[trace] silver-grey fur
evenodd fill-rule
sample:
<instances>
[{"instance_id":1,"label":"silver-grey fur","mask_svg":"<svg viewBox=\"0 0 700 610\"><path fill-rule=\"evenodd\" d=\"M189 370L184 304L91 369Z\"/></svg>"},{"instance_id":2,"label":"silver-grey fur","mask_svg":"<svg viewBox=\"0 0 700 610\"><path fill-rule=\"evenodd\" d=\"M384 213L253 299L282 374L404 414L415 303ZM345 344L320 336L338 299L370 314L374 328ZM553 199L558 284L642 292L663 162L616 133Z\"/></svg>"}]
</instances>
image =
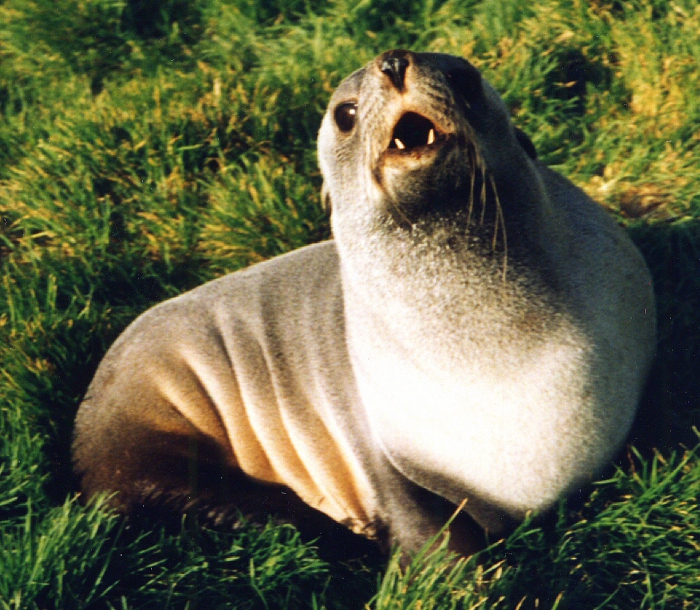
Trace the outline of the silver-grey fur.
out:
<instances>
[{"instance_id":1,"label":"silver-grey fur","mask_svg":"<svg viewBox=\"0 0 700 610\"><path fill-rule=\"evenodd\" d=\"M246 480L293 491L305 504L369 537L386 528L391 539L414 551L441 527L452 506L466 499L465 513L484 530L499 536L531 510L544 513L558 500L599 475L623 443L631 425L655 347L655 311L650 275L640 254L611 218L579 189L535 159L530 141L513 127L501 98L468 62L451 56L390 51L347 78L333 95L319 133L319 158L335 238L225 277L155 307L136 320L115 343L100 366L77 416L74 455L86 495L114 489L116 506L126 511L157 497L188 505L196 502L197 464L240 473ZM430 140L402 148L400 123L408 117L408 130L434 129ZM454 530L453 546L465 554L478 547L472 535ZM209 507L218 503L212 486L201 493ZM341 130L337 112L350 108ZM225 490L235 506L237 489Z\"/></svg>"}]
</instances>

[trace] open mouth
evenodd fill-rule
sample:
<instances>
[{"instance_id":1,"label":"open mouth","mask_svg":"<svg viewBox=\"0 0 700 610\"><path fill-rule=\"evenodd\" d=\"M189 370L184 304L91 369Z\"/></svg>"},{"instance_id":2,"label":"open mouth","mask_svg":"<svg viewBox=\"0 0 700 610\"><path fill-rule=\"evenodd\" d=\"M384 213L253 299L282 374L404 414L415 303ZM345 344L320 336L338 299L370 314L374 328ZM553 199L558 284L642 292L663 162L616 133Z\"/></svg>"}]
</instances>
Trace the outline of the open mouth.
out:
<instances>
[{"instance_id":1,"label":"open mouth","mask_svg":"<svg viewBox=\"0 0 700 610\"><path fill-rule=\"evenodd\" d=\"M418 148L435 145L444 140L444 136L439 133L435 125L428 119L414 112L406 112L400 119L396 125L392 134L390 143L388 148L408 152Z\"/></svg>"}]
</instances>

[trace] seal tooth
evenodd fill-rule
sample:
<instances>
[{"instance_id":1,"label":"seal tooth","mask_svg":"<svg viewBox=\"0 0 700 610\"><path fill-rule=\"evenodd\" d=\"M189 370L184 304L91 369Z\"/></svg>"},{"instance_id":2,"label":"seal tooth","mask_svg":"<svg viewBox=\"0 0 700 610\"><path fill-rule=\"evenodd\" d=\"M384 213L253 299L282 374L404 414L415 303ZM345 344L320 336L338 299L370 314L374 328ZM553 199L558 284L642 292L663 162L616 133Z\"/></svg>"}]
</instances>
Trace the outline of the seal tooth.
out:
<instances>
[{"instance_id":1,"label":"seal tooth","mask_svg":"<svg viewBox=\"0 0 700 610\"><path fill-rule=\"evenodd\" d=\"M432 144L435 140L435 136L434 129L431 128L428 135L427 143L428 145Z\"/></svg>"},{"instance_id":2,"label":"seal tooth","mask_svg":"<svg viewBox=\"0 0 700 610\"><path fill-rule=\"evenodd\" d=\"M398 148L402 150L406 148L402 141L398 138L395 138L394 141L397 147Z\"/></svg>"}]
</instances>

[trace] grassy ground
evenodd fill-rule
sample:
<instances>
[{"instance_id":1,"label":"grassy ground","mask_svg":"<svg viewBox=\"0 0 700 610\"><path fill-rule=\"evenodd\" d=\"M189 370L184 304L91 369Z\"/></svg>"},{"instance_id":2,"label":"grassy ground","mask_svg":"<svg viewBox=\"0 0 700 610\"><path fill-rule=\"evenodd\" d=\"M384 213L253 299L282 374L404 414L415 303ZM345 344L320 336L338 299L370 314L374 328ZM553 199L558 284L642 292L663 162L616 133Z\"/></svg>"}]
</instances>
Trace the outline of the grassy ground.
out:
<instances>
[{"instance_id":1,"label":"grassy ground","mask_svg":"<svg viewBox=\"0 0 700 610\"><path fill-rule=\"evenodd\" d=\"M446 0L281 1L233 0L0 0L0 609L103 608L375 608L696 608L700 602L700 460L692 450L700 411L700 11L695 0ZM327 99L341 78L383 50L395 47L448 52L469 57L503 94L518 125L530 134L542 157L584 188L627 225L655 275L661 341L641 423L631 438L638 448L575 506L561 506L550 524L526 524L475 562L451 564L442 550L402 573L394 563L328 561L287 527L245 528L234 533L203 531L186 522L180 532L130 525L98 508L78 505L68 456L72 421L81 396L107 346L134 317L150 305L224 273L329 236L328 219L321 213L314 140Z\"/></svg>"}]
</instances>

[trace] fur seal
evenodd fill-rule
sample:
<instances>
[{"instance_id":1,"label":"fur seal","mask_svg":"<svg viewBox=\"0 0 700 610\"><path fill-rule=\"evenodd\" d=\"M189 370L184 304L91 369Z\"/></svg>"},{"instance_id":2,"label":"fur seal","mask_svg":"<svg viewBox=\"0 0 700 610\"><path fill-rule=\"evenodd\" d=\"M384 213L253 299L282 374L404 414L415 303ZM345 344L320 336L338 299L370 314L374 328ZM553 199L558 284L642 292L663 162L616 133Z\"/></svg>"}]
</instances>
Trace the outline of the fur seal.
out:
<instances>
[{"instance_id":1,"label":"fur seal","mask_svg":"<svg viewBox=\"0 0 700 610\"><path fill-rule=\"evenodd\" d=\"M318 144L324 200L332 211L333 241L312 245L211 282L152 308L132 323L106 354L77 413L73 455L85 497L114 490L113 506L130 514L147 505L199 509L216 519L237 509L248 515L272 510L298 523L322 515L368 537L383 539L414 552L442 527L456 505L467 503L452 527L452 547L466 555L477 549L482 532L499 537L531 511L541 513L600 473L626 439L655 348L655 308L650 275L639 252L603 209L572 184L537 160L531 140L512 125L504 102L474 66L458 57L393 50L347 77L334 93L320 128Z\"/></svg>"}]
</instances>

